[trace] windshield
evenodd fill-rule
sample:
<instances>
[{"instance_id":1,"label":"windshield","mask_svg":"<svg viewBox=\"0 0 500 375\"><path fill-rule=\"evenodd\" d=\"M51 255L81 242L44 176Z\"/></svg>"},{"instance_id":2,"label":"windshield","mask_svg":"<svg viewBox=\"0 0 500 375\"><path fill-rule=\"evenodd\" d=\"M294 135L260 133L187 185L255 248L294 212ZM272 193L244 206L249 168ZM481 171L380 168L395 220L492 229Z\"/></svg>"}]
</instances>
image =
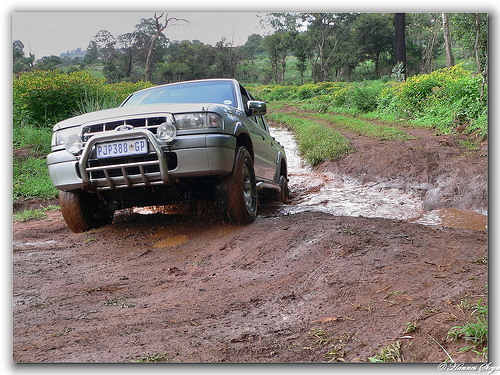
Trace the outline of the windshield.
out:
<instances>
[{"instance_id":1,"label":"windshield","mask_svg":"<svg viewBox=\"0 0 500 375\"><path fill-rule=\"evenodd\" d=\"M213 103L229 105L237 108L236 97L234 91L234 86L232 81L207 81L203 82L191 82L162 86L141 91L133 94L121 106L129 106L166 103Z\"/></svg>"}]
</instances>

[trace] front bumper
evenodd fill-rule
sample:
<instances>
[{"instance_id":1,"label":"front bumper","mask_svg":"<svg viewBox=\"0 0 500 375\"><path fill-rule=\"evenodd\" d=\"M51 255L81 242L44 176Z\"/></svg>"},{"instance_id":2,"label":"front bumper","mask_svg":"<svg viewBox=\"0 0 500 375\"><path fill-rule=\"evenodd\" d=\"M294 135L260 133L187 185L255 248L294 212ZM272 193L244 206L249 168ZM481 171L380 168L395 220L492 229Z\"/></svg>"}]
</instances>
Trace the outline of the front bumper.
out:
<instances>
[{"instance_id":1,"label":"front bumper","mask_svg":"<svg viewBox=\"0 0 500 375\"><path fill-rule=\"evenodd\" d=\"M61 150L53 152L47 156L47 161L49 172L53 185L60 190L71 190L84 188L91 190L104 190L153 185L168 185L175 182L177 178L190 177L223 176L232 173L236 143L236 138L231 135L215 133L211 134L180 135L168 145L162 145L150 131L140 129L124 132L109 132L105 134L93 136L86 144L80 157L76 157L65 150ZM146 157L130 158L110 158L101 163L97 163L95 156L94 146L101 142L138 138L147 138L149 146L149 152Z\"/></svg>"}]
</instances>

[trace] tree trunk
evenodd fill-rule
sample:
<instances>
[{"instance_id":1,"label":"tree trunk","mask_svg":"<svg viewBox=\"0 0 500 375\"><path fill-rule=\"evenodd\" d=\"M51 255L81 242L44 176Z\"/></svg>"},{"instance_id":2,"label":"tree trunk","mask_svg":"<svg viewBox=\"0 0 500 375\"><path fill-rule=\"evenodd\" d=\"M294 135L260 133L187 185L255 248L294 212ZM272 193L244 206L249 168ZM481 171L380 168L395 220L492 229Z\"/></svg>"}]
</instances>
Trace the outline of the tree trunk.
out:
<instances>
[{"instance_id":1,"label":"tree trunk","mask_svg":"<svg viewBox=\"0 0 500 375\"><path fill-rule=\"evenodd\" d=\"M482 83L480 95L480 101L483 102L484 100L484 88L486 83L487 67L487 59L486 62L484 72L481 66L479 47L479 42L480 26L479 15L477 12L475 15L475 24L476 34L474 50L475 52L475 56L478 73L479 74L481 74L482 78L483 78Z\"/></svg>"},{"instance_id":2,"label":"tree trunk","mask_svg":"<svg viewBox=\"0 0 500 375\"><path fill-rule=\"evenodd\" d=\"M450 30L449 25L448 14L446 13L442 13L443 31L444 38L446 50L447 62L447 67L449 68L455 65L454 62L454 58L452 52L451 43Z\"/></svg>"},{"instance_id":3,"label":"tree trunk","mask_svg":"<svg viewBox=\"0 0 500 375\"><path fill-rule=\"evenodd\" d=\"M395 45L394 43L395 51L395 65L401 62L403 65L403 69L402 74L403 72L405 81L407 77L406 68L406 54L405 31L405 13L395 13L394 23L395 27Z\"/></svg>"}]
</instances>

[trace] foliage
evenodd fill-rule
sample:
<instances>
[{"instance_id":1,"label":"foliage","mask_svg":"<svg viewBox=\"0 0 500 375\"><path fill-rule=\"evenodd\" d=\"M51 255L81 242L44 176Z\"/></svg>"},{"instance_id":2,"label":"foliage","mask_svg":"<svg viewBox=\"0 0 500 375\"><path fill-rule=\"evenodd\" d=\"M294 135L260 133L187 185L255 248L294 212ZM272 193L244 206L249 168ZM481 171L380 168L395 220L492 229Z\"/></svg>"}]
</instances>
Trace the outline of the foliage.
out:
<instances>
[{"instance_id":1,"label":"foliage","mask_svg":"<svg viewBox=\"0 0 500 375\"><path fill-rule=\"evenodd\" d=\"M27 123L50 126L61 120L71 117L74 113L79 111L82 101L91 100L111 101L118 104L131 93L141 88L150 87L151 84L140 81L136 83L124 82L110 85L106 84L106 80L93 77L88 71L77 71L67 74L56 71L34 71L22 74L13 80L13 104L14 126L20 126Z\"/></svg>"},{"instance_id":2,"label":"foliage","mask_svg":"<svg viewBox=\"0 0 500 375\"><path fill-rule=\"evenodd\" d=\"M404 362L404 358L402 356L400 351L401 345L399 340L392 344L389 344L385 347L376 352L375 356L369 358L369 362Z\"/></svg>"},{"instance_id":3,"label":"foliage","mask_svg":"<svg viewBox=\"0 0 500 375\"><path fill-rule=\"evenodd\" d=\"M471 320L462 326L456 326L451 328L448 333L448 337L457 340L461 338L473 344L471 347L466 348L467 350L473 347L487 343L488 333L488 326L487 321L488 309L488 305L481 306L481 299L473 310L471 316Z\"/></svg>"},{"instance_id":4,"label":"foliage","mask_svg":"<svg viewBox=\"0 0 500 375\"><path fill-rule=\"evenodd\" d=\"M486 104L480 100L482 79L463 69L462 65L457 65L451 68L444 68L431 73L411 77L405 82L398 84L391 84L382 91L379 99L378 112L391 112L391 113L419 125L434 127L443 133L449 133L457 126L461 124L473 124L483 135L486 130L485 116Z\"/></svg>"},{"instance_id":5,"label":"foliage","mask_svg":"<svg viewBox=\"0 0 500 375\"><path fill-rule=\"evenodd\" d=\"M52 133L51 129L38 127L31 124L28 124L13 128L13 149L20 149L25 148L30 150L32 155L47 155L50 151L50 144Z\"/></svg>"},{"instance_id":6,"label":"foliage","mask_svg":"<svg viewBox=\"0 0 500 375\"><path fill-rule=\"evenodd\" d=\"M453 67L440 69L429 74L423 74L410 77L406 82L388 81L380 80L355 83L341 82L324 82L298 86L264 85L252 87L252 91L260 100L277 101L284 101L295 103L303 109L321 113L334 112L359 116L367 114L374 118L390 121L403 121L423 127L435 128L439 133L451 133L458 126L463 124L467 126L466 133L476 132L480 137L487 138L487 124L488 114L486 100L481 100L481 92L482 78L466 70L460 64Z\"/></svg>"},{"instance_id":7,"label":"foliage","mask_svg":"<svg viewBox=\"0 0 500 375\"><path fill-rule=\"evenodd\" d=\"M48 174L46 161L44 156L40 158L34 157L30 157L23 159L15 157L13 160L13 201L16 202L21 198L28 199L39 198L46 199L50 199L56 196L58 192L53 186Z\"/></svg>"},{"instance_id":8,"label":"foliage","mask_svg":"<svg viewBox=\"0 0 500 375\"><path fill-rule=\"evenodd\" d=\"M14 119L21 120L27 119L36 124L44 124L50 122L56 122L65 118L70 117L78 102L86 95L97 95L98 88L104 86L104 81L94 78L87 72L75 72L68 75L57 71L35 71L21 75L13 80Z\"/></svg>"},{"instance_id":9,"label":"foliage","mask_svg":"<svg viewBox=\"0 0 500 375\"><path fill-rule=\"evenodd\" d=\"M46 218L47 216L46 212L49 211L53 211L60 210L60 206L56 205L57 206L50 205L50 206L38 209L31 210L27 210L20 212L14 213L13 216L13 220L17 222L26 222L30 220L41 220Z\"/></svg>"}]
</instances>

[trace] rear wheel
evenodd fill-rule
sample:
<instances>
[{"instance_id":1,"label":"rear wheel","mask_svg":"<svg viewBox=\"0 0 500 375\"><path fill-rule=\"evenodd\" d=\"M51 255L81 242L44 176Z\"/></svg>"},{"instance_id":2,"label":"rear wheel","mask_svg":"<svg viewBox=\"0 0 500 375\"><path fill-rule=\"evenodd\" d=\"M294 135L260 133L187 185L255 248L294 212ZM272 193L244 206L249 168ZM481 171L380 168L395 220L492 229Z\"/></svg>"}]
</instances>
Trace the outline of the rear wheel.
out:
<instances>
[{"instance_id":1,"label":"rear wheel","mask_svg":"<svg viewBox=\"0 0 500 375\"><path fill-rule=\"evenodd\" d=\"M240 147L237 151L233 171L231 174L220 182L217 188L217 200L219 211L224 219L233 223L244 224L253 222L257 212L257 192L255 176L253 164L251 157L248 151L245 147Z\"/></svg>"},{"instance_id":2,"label":"rear wheel","mask_svg":"<svg viewBox=\"0 0 500 375\"><path fill-rule=\"evenodd\" d=\"M93 194L82 190L73 190L71 191L60 191L60 205L63 216L69 228L76 233L84 232L97 227L111 223L113 218L113 211L105 207L105 202L102 201L97 194Z\"/></svg>"}]
</instances>

